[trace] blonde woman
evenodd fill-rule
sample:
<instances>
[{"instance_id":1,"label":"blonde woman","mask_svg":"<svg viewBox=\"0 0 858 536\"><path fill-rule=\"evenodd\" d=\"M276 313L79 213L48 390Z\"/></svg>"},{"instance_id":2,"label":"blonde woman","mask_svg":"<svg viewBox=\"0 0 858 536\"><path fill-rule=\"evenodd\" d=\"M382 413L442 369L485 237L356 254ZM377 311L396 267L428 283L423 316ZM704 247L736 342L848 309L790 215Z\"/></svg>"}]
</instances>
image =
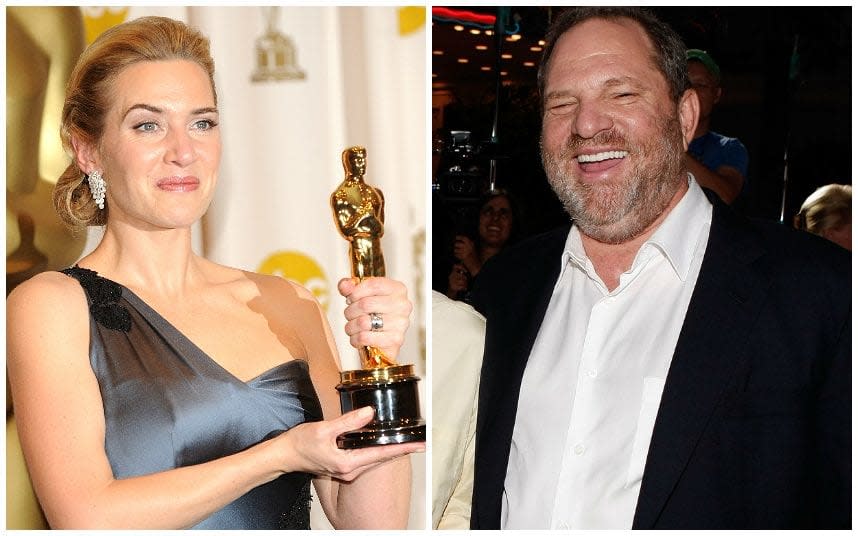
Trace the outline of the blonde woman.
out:
<instances>
[{"instance_id":1,"label":"blonde woman","mask_svg":"<svg viewBox=\"0 0 858 536\"><path fill-rule=\"evenodd\" d=\"M851 251L852 247L851 230L851 185L831 184L820 187L814 191L804 202L794 220L795 227L821 236Z\"/></svg>"},{"instance_id":2,"label":"blonde woman","mask_svg":"<svg viewBox=\"0 0 858 536\"><path fill-rule=\"evenodd\" d=\"M309 291L285 280L221 266L192 253L190 226L204 214L213 196L221 151L218 110L208 39L183 23L150 16L108 30L82 54L69 82L60 134L74 160L57 184L54 201L61 217L72 225L105 225L104 237L94 251L68 270L42 273L16 288L7 299L7 346L8 368L22 445L34 486L50 525L55 528L309 528L310 480L332 525L338 528L404 528L407 522L410 482L409 453L424 449L422 443L344 450L336 448L336 435L367 424L373 413L368 407L341 416L334 386L339 380L337 352L322 310ZM393 358L398 354L411 310L404 286L387 278L371 278L357 285L345 278L338 286L348 303L346 328L352 344L376 346ZM369 312L383 314L384 331L371 332Z\"/></svg>"}]
</instances>

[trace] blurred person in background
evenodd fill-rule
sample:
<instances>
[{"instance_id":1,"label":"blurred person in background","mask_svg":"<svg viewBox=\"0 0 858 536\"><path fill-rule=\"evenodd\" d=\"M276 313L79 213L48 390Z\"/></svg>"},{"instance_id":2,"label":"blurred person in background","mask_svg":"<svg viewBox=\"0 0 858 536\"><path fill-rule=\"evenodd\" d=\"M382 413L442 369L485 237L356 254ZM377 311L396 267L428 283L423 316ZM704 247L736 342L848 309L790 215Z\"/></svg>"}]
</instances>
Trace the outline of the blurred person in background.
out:
<instances>
[{"instance_id":1,"label":"blurred person in background","mask_svg":"<svg viewBox=\"0 0 858 536\"><path fill-rule=\"evenodd\" d=\"M712 116L715 108L722 96L721 71L718 65L708 53L699 49L688 49L686 53L689 80L698 97L700 110L698 123L692 140L689 145L685 162L688 169L695 177L700 185L717 193L725 203L731 204L738 198L745 186L748 167L748 152L740 140L723 135L711 130Z\"/></svg>"},{"instance_id":2,"label":"blurred person in background","mask_svg":"<svg viewBox=\"0 0 858 536\"><path fill-rule=\"evenodd\" d=\"M817 189L805 200L794 220L794 224L797 229L804 230L823 237L851 251L852 247L851 223L851 185L835 184L828 184Z\"/></svg>"},{"instance_id":3,"label":"blurred person in background","mask_svg":"<svg viewBox=\"0 0 858 536\"><path fill-rule=\"evenodd\" d=\"M448 298L438 291L432 291L433 342L432 347L433 380L432 385L433 416L432 421L432 525L433 529L452 530L467 530L469 526L473 480L473 468L478 386L485 331L485 319L468 304Z\"/></svg>"},{"instance_id":4,"label":"blurred person in background","mask_svg":"<svg viewBox=\"0 0 858 536\"><path fill-rule=\"evenodd\" d=\"M519 224L516 203L508 191L501 189L496 189L488 192L481 197L479 205L476 240L464 234L455 235L452 252L456 260L450 270L446 295L452 299L468 300L469 293L485 262L497 254L514 241Z\"/></svg>"}]
</instances>

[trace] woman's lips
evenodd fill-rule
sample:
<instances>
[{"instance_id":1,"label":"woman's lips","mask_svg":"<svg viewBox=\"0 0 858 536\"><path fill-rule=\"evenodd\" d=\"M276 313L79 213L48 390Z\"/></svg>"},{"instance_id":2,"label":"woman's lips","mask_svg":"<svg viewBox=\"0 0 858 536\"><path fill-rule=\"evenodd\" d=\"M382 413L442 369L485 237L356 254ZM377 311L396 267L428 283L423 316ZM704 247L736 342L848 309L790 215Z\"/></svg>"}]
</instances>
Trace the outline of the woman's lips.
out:
<instances>
[{"instance_id":1,"label":"woman's lips","mask_svg":"<svg viewBox=\"0 0 858 536\"><path fill-rule=\"evenodd\" d=\"M169 177L162 179L157 182L157 187L163 190L167 191L186 192L195 190L199 187L200 181L196 177L190 176L185 177Z\"/></svg>"}]
</instances>

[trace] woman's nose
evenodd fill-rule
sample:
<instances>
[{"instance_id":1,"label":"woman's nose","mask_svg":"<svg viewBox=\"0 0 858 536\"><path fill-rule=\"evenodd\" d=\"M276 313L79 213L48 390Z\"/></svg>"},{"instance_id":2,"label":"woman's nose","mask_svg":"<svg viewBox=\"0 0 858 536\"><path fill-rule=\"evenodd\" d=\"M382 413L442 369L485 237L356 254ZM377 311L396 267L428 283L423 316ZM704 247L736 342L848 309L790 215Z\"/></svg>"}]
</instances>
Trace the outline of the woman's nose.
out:
<instances>
[{"instance_id":1,"label":"woman's nose","mask_svg":"<svg viewBox=\"0 0 858 536\"><path fill-rule=\"evenodd\" d=\"M181 129L171 129L167 137L167 148L166 157L170 162L181 166L185 166L193 162L195 155L193 141L188 133Z\"/></svg>"}]
</instances>

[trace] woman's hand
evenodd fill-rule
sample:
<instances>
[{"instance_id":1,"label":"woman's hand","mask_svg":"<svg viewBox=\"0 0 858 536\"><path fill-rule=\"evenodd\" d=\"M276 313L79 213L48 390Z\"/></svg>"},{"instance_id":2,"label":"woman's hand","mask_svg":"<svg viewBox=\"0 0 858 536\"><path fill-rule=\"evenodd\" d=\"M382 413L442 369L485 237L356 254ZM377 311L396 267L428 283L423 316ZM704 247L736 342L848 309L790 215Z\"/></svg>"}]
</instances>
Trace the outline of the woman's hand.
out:
<instances>
[{"instance_id":1,"label":"woman's hand","mask_svg":"<svg viewBox=\"0 0 858 536\"><path fill-rule=\"evenodd\" d=\"M350 338L350 344L356 348L371 346L379 349L394 362L404 341L406 331L410 324L409 318L413 307L407 296L406 287L400 282L384 277L372 277L359 282L352 278L341 280L338 285L339 292L346 298L347 306L344 312L347 322L345 326L346 333ZM384 326L379 331L372 331L370 313L379 314Z\"/></svg>"},{"instance_id":2,"label":"woman's hand","mask_svg":"<svg viewBox=\"0 0 858 536\"><path fill-rule=\"evenodd\" d=\"M470 238L464 235L456 235L453 246L453 256L459 260L467 269L472 276L475 276L481 267L481 262L479 258L475 242Z\"/></svg>"},{"instance_id":3,"label":"woman's hand","mask_svg":"<svg viewBox=\"0 0 858 536\"><path fill-rule=\"evenodd\" d=\"M329 476L338 480L350 482L366 470L399 457L416 452L424 452L425 442L416 442L352 449L339 449L336 444L336 437L345 432L361 428L372 420L375 411L370 407L364 407L347 413L335 419L301 424L279 436L278 440L291 442L291 448L282 450L288 456L284 464L286 472L300 471L323 476Z\"/></svg>"},{"instance_id":4,"label":"woman's hand","mask_svg":"<svg viewBox=\"0 0 858 536\"><path fill-rule=\"evenodd\" d=\"M474 241L464 235L456 235L454 240L453 249L453 256L462 261L466 261L470 259L476 259L476 247Z\"/></svg>"}]
</instances>

